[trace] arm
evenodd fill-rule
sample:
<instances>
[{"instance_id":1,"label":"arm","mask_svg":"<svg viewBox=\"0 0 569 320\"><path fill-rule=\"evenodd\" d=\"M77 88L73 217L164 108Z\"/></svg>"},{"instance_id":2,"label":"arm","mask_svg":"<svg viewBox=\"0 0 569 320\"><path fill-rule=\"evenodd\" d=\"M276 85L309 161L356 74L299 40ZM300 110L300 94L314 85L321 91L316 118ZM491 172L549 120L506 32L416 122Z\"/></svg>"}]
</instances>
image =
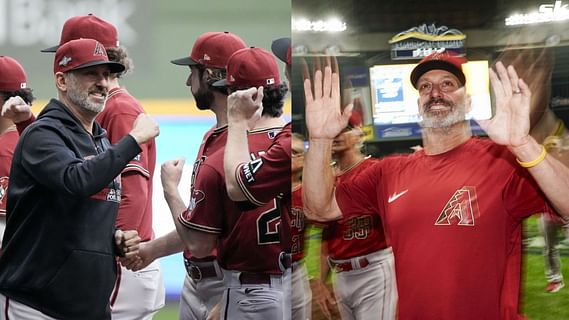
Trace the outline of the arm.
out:
<instances>
[{"instance_id":1,"label":"arm","mask_svg":"<svg viewBox=\"0 0 569 320\"><path fill-rule=\"evenodd\" d=\"M227 191L230 198L234 201L243 201L247 199L236 178L238 167L242 164L247 163L251 160L249 150L247 138L247 131L260 117L262 110L263 88L259 87L235 92L228 97L228 135L224 153L224 169Z\"/></svg>"},{"instance_id":2,"label":"arm","mask_svg":"<svg viewBox=\"0 0 569 320\"><path fill-rule=\"evenodd\" d=\"M551 155L547 154L544 160L528 170L538 184L540 188L546 196L558 213L564 217L564 219L569 219L569 201L567 201L567 190L569 190L569 168L557 159ZM537 143L534 139L528 136L528 142L517 146L512 146L510 149L519 160L527 162L538 158L541 152L541 145Z\"/></svg>"},{"instance_id":3,"label":"arm","mask_svg":"<svg viewBox=\"0 0 569 320\"><path fill-rule=\"evenodd\" d=\"M168 205L178 234L182 241L192 254L199 258L210 255L217 244L218 235L195 230L181 224L179 217L187 208L183 201L179 192L178 187L181 177L185 160L179 159L165 162L161 168L161 177L165 198Z\"/></svg>"},{"instance_id":4,"label":"arm","mask_svg":"<svg viewBox=\"0 0 569 320\"><path fill-rule=\"evenodd\" d=\"M149 192L147 185L147 178L141 174L133 171L121 173L121 200L119 208L119 213L116 219L116 225L120 228L128 224L132 228L139 228L143 218L142 214L146 208L147 198L148 200ZM151 240L147 238L143 241Z\"/></svg>"},{"instance_id":5,"label":"arm","mask_svg":"<svg viewBox=\"0 0 569 320\"><path fill-rule=\"evenodd\" d=\"M35 121L35 117L32 112L31 106L24 101L20 96L14 96L5 101L0 111L1 116L11 120L17 125L18 134L22 134L25 128Z\"/></svg>"},{"instance_id":6,"label":"arm","mask_svg":"<svg viewBox=\"0 0 569 320\"><path fill-rule=\"evenodd\" d=\"M519 161L528 163L541 158L542 146L535 141L529 134L530 124L529 118L531 97L531 91L525 82L517 76L515 69L510 65L507 70L500 61L496 65L496 72L490 69L490 78L493 90L496 97L496 115L490 120L478 122L494 142L507 146ZM569 219L569 204L565 192L569 187L569 169L551 155L546 154L543 160L528 168L528 170L558 213Z\"/></svg>"},{"instance_id":7,"label":"arm","mask_svg":"<svg viewBox=\"0 0 569 320\"><path fill-rule=\"evenodd\" d=\"M335 179L333 171L330 166L332 141L347 125L351 110L351 105L347 106L344 111L341 110L340 101L340 92L339 75L332 72L331 67L327 66L323 76L320 70L316 71L314 78L314 95L311 81L307 78L304 83L306 107L306 123L310 138L310 146L305 158L303 174L303 194L306 213L311 219L320 220L329 220L338 217L341 213L335 198L334 189L334 183Z\"/></svg>"},{"instance_id":8,"label":"arm","mask_svg":"<svg viewBox=\"0 0 569 320\"><path fill-rule=\"evenodd\" d=\"M133 259L120 259L123 266L130 270L137 271L146 267L156 259L174 254L183 251L185 247L182 241L175 230L163 236L147 242L143 242L139 244L138 256Z\"/></svg>"},{"instance_id":9,"label":"arm","mask_svg":"<svg viewBox=\"0 0 569 320\"><path fill-rule=\"evenodd\" d=\"M22 165L33 178L45 184L49 184L52 188L65 194L83 197L90 196L103 188L118 175L131 158L135 156L140 150L139 146L131 136L125 137L118 143L92 158L85 160L77 157L66 145L67 138L56 128L49 126L34 126L21 138L27 147L22 148Z\"/></svg>"}]
</instances>

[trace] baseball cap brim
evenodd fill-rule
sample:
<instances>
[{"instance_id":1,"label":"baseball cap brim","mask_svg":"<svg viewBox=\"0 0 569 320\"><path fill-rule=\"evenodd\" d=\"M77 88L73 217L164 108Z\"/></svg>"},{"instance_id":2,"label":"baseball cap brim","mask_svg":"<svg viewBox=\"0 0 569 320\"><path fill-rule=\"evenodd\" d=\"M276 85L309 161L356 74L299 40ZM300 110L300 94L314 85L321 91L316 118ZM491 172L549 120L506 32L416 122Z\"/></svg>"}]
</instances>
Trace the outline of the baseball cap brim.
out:
<instances>
[{"instance_id":1,"label":"baseball cap brim","mask_svg":"<svg viewBox=\"0 0 569 320\"><path fill-rule=\"evenodd\" d=\"M55 53L59 47L59 45L55 45L57 46L54 46L40 50L40 52L49 53Z\"/></svg>"},{"instance_id":2,"label":"baseball cap brim","mask_svg":"<svg viewBox=\"0 0 569 320\"><path fill-rule=\"evenodd\" d=\"M72 69L71 69L67 71L71 71L85 68L94 66L105 65L109 66L111 73L117 73L121 72L125 70L125 66L120 63L115 62L111 61L92 61L94 62L89 62L78 66Z\"/></svg>"},{"instance_id":3,"label":"baseball cap brim","mask_svg":"<svg viewBox=\"0 0 569 320\"><path fill-rule=\"evenodd\" d=\"M212 86L217 87L227 87L228 85L227 81L226 79L222 79L220 80L219 80L213 83Z\"/></svg>"},{"instance_id":4,"label":"baseball cap brim","mask_svg":"<svg viewBox=\"0 0 569 320\"><path fill-rule=\"evenodd\" d=\"M291 39L287 37L283 38L281 38L277 39L272 42L271 49L274 55L278 57L279 59L285 63L287 63L287 53L291 45Z\"/></svg>"},{"instance_id":5,"label":"baseball cap brim","mask_svg":"<svg viewBox=\"0 0 569 320\"><path fill-rule=\"evenodd\" d=\"M172 63L176 65L195 65L199 64L199 63L189 57L183 57L185 58L174 59L176 60L171 60L171 64Z\"/></svg>"},{"instance_id":6,"label":"baseball cap brim","mask_svg":"<svg viewBox=\"0 0 569 320\"><path fill-rule=\"evenodd\" d=\"M415 88L420 77L427 72L433 70L444 70L449 72L456 76L463 86L465 84L466 80L464 73L458 68L454 64L447 62L443 60L431 60L421 63L414 68L410 76L411 82Z\"/></svg>"}]
</instances>

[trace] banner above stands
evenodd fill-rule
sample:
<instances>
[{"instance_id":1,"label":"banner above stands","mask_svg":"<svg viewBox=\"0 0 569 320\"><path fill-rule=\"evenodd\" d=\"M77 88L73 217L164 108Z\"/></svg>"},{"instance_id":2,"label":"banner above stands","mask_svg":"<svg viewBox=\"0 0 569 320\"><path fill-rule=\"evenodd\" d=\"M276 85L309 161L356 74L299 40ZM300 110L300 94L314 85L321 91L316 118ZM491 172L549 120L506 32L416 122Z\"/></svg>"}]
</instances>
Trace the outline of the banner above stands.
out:
<instances>
[{"instance_id":1,"label":"banner above stands","mask_svg":"<svg viewBox=\"0 0 569 320\"><path fill-rule=\"evenodd\" d=\"M466 35L457 29L450 29L446 26L442 26L438 27L434 24L424 24L417 27L414 27L399 33L389 40L388 44L391 44L391 60L401 60L420 59L432 53L447 50L452 51L456 54L462 56L466 55L464 47Z\"/></svg>"}]
</instances>

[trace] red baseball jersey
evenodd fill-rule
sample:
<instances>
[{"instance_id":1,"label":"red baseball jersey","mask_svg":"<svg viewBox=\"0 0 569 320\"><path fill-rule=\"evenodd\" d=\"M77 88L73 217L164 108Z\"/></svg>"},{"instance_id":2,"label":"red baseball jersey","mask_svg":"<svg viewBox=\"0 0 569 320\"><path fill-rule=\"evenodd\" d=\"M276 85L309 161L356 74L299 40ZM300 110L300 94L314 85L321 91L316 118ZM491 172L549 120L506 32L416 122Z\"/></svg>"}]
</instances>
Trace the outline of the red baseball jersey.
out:
<instances>
[{"instance_id":1,"label":"red baseball jersey","mask_svg":"<svg viewBox=\"0 0 569 320\"><path fill-rule=\"evenodd\" d=\"M345 212L340 219L327 223L323 231L322 238L327 241L330 258L338 260L345 259L369 254L388 247L386 239L381 217L378 211L372 206L366 206L364 210L358 211L351 210ZM355 179L369 167L379 160L369 158L364 160L354 167L337 176L336 184L349 183Z\"/></svg>"},{"instance_id":2,"label":"red baseball jersey","mask_svg":"<svg viewBox=\"0 0 569 320\"><path fill-rule=\"evenodd\" d=\"M208 157L217 152L223 152L227 139L227 125L219 128L211 128L204 136L197 154L192 170L190 191L191 193L189 206L188 210L194 207L195 203L203 200L199 191L195 192L194 187L198 172L200 169L201 165ZM183 254L185 259L196 261L210 261L215 259L217 252L213 252L211 256L200 258L193 257L193 256L189 250L185 249ZM179 220L184 224L184 217L180 215Z\"/></svg>"},{"instance_id":3,"label":"red baseball jersey","mask_svg":"<svg viewBox=\"0 0 569 320\"><path fill-rule=\"evenodd\" d=\"M154 138L148 142L140 146L142 150L124 169L121 174L121 202L116 222L117 229L126 230L137 230L142 241L147 241L154 238L152 226L152 202L153 180L156 158L156 148ZM140 103L123 88L115 88L110 91L103 111L95 118L107 132L108 138L113 144L117 142L132 130L134 122L138 115L145 112Z\"/></svg>"},{"instance_id":4,"label":"red baseball jersey","mask_svg":"<svg viewBox=\"0 0 569 320\"><path fill-rule=\"evenodd\" d=\"M292 259L294 263L300 260L304 257L304 250L305 228L305 217L303 209L302 188L303 186L299 185L292 190L291 199L291 215L290 219L291 237L291 249Z\"/></svg>"},{"instance_id":5,"label":"red baseball jersey","mask_svg":"<svg viewBox=\"0 0 569 320\"><path fill-rule=\"evenodd\" d=\"M394 253L399 297L399 319L518 319L521 259L522 219L536 212L551 212L542 193L528 172L517 164L513 155L505 148L485 139L471 138L467 142L444 154L428 156L422 151L406 156L388 157L370 167L353 181L339 185L336 192L337 200L343 212L358 211L372 207L379 211L388 229Z\"/></svg>"},{"instance_id":6,"label":"red baseball jersey","mask_svg":"<svg viewBox=\"0 0 569 320\"><path fill-rule=\"evenodd\" d=\"M12 161L13 153L19 138L19 133L15 130L10 130L0 135L0 216L6 215L6 210L7 194L9 178L10 169Z\"/></svg>"},{"instance_id":7,"label":"red baseball jersey","mask_svg":"<svg viewBox=\"0 0 569 320\"><path fill-rule=\"evenodd\" d=\"M236 172L236 177L241 189L250 202L261 205L272 200L275 194L282 193L289 193L291 185L291 173L290 169L291 155L291 123L287 123L277 135L265 153L262 153L250 162L239 166Z\"/></svg>"},{"instance_id":8,"label":"red baseball jersey","mask_svg":"<svg viewBox=\"0 0 569 320\"><path fill-rule=\"evenodd\" d=\"M224 147L220 147L202 158L194 167L192 195L188 209L178 217L181 223L185 226L199 231L218 234L220 238L217 249L218 259L221 266L226 269L261 273L280 274L279 261L279 256L282 250L280 240L281 210L287 206L281 198L274 198L262 206L257 206L247 202L236 203L228 197L225 184L223 161L224 153ZM251 131L248 136L249 149L255 157L265 152L273 142L274 138L281 128L273 128ZM226 134L222 143L225 144Z\"/></svg>"}]
</instances>

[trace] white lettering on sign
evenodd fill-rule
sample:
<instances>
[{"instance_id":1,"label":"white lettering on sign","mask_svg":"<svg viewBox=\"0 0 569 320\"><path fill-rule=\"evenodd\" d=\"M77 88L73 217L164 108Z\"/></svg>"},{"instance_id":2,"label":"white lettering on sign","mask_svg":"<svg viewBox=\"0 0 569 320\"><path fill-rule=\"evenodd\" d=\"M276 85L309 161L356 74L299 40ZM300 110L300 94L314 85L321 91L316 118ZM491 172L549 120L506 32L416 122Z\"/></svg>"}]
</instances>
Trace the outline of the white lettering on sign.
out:
<instances>
[{"instance_id":1,"label":"white lettering on sign","mask_svg":"<svg viewBox=\"0 0 569 320\"><path fill-rule=\"evenodd\" d=\"M331 18L327 20L323 20L311 21L307 19L292 19L292 30L296 32L341 32L347 30L347 23L336 18Z\"/></svg>"},{"instance_id":2,"label":"white lettering on sign","mask_svg":"<svg viewBox=\"0 0 569 320\"><path fill-rule=\"evenodd\" d=\"M505 26L521 25L530 24L545 23L549 22L569 20L569 4L562 4L562 1L555 1L555 4L542 4L538 7L538 11L525 14L515 14L510 16L505 19Z\"/></svg>"},{"instance_id":3,"label":"white lettering on sign","mask_svg":"<svg viewBox=\"0 0 569 320\"><path fill-rule=\"evenodd\" d=\"M440 53L445 51L445 48L421 48L413 50L413 57L425 57L433 53L438 52Z\"/></svg>"},{"instance_id":4,"label":"white lettering on sign","mask_svg":"<svg viewBox=\"0 0 569 320\"><path fill-rule=\"evenodd\" d=\"M136 8L134 0L61 0L57 1L49 0L0 0L0 45L28 46L41 44L45 46L51 46L59 44L61 30L64 23L69 17L92 13L110 22L116 26L119 32L119 39L121 43L132 44L136 42L137 33L127 20L132 16Z\"/></svg>"}]
</instances>

